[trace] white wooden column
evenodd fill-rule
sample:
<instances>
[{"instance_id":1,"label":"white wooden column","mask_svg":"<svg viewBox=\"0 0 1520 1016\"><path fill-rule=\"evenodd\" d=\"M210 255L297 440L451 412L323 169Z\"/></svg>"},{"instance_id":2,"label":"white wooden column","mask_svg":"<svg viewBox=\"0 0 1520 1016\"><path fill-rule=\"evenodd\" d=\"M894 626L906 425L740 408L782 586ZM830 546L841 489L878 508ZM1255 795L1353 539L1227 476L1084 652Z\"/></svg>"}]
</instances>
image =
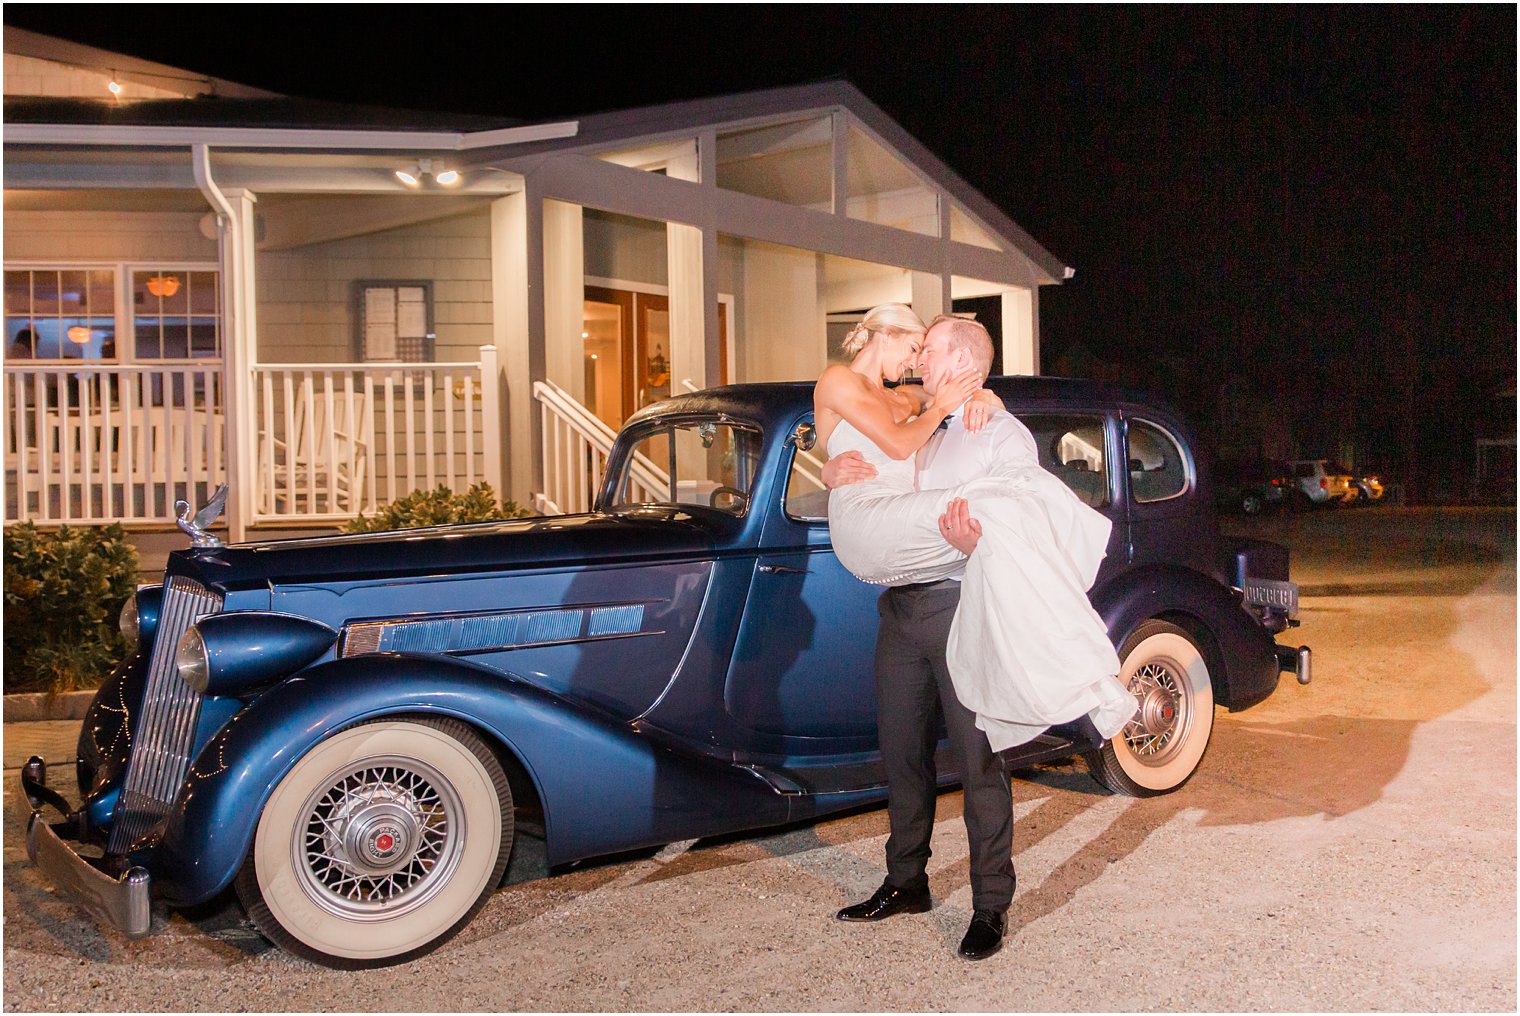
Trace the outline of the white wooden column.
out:
<instances>
[{"instance_id":1,"label":"white wooden column","mask_svg":"<svg viewBox=\"0 0 1520 1016\"><path fill-rule=\"evenodd\" d=\"M535 456L537 421L532 395L532 380L543 376L544 352L541 329L531 328L533 276L542 277L542 258L529 256L541 249L541 201L530 201L524 191L495 199L491 205L492 300L493 335L504 398L500 399L504 419L486 422L487 426L497 425L505 429L500 470L504 489L497 494L525 503L535 486Z\"/></svg>"},{"instance_id":2,"label":"white wooden column","mask_svg":"<svg viewBox=\"0 0 1520 1016\"><path fill-rule=\"evenodd\" d=\"M717 319L715 275L716 269L716 231L711 226L711 203L704 194L701 202L705 213L698 216L708 223L706 227L667 221L667 270L673 395L687 390L687 382L698 390L718 384L717 343L708 341L716 336ZM666 163L666 177L701 185L706 189L714 188L716 135L710 132L701 141L689 141Z\"/></svg>"},{"instance_id":3,"label":"white wooden column","mask_svg":"<svg viewBox=\"0 0 1520 1016\"><path fill-rule=\"evenodd\" d=\"M222 192L233 210L231 220L219 225L218 256L222 288L224 363L225 463L229 494L227 513L230 543L243 541L254 513L257 477L257 422L252 373L258 361L257 344L255 251L255 194L244 189L232 188Z\"/></svg>"},{"instance_id":4,"label":"white wooden column","mask_svg":"<svg viewBox=\"0 0 1520 1016\"><path fill-rule=\"evenodd\" d=\"M672 394L687 391L687 382L697 389L709 387L705 337L706 328L703 232L699 227L667 222L667 257L670 343L672 360Z\"/></svg>"},{"instance_id":5,"label":"white wooden column","mask_svg":"<svg viewBox=\"0 0 1520 1016\"><path fill-rule=\"evenodd\" d=\"M927 325L933 321L935 317L949 312L951 304L948 291L948 280L945 276L919 272L911 272L911 308Z\"/></svg>"},{"instance_id":6,"label":"white wooden column","mask_svg":"<svg viewBox=\"0 0 1520 1016\"><path fill-rule=\"evenodd\" d=\"M994 371L1010 375L1038 375L1040 370L1038 316L1038 293L1035 287L1014 287L1004 292L1001 297L1002 333L1002 364L994 364Z\"/></svg>"},{"instance_id":7,"label":"white wooden column","mask_svg":"<svg viewBox=\"0 0 1520 1016\"><path fill-rule=\"evenodd\" d=\"M584 405L586 400L583 333L585 289L583 214L581 205L550 200L543 202L544 334L547 378Z\"/></svg>"}]
</instances>

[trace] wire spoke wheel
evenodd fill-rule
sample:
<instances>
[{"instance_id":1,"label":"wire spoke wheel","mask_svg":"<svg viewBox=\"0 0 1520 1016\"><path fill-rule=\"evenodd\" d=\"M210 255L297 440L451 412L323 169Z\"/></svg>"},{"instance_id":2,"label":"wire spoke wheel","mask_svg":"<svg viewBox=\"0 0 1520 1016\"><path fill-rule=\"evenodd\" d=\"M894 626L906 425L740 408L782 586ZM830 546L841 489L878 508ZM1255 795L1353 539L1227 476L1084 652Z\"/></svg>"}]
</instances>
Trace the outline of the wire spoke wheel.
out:
<instances>
[{"instance_id":1,"label":"wire spoke wheel","mask_svg":"<svg viewBox=\"0 0 1520 1016\"><path fill-rule=\"evenodd\" d=\"M511 794L499 760L471 729L457 721L426 718L371 722L339 732L310 750L276 786L259 820L252 849L237 879L237 890L252 920L268 938L290 951L328 966L351 968L390 965L430 952L460 930L487 901L506 868L513 836Z\"/></svg>"},{"instance_id":2,"label":"wire spoke wheel","mask_svg":"<svg viewBox=\"0 0 1520 1016\"><path fill-rule=\"evenodd\" d=\"M1132 796L1153 796L1177 790L1197 771L1212 733L1214 701L1208 667L1191 634L1174 624L1153 620L1140 625L1121 648L1122 669L1119 677L1138 700L1134 717L1117 736L1087 756L1093 776L1112 792Z\"/></svg>"}]
</instances>

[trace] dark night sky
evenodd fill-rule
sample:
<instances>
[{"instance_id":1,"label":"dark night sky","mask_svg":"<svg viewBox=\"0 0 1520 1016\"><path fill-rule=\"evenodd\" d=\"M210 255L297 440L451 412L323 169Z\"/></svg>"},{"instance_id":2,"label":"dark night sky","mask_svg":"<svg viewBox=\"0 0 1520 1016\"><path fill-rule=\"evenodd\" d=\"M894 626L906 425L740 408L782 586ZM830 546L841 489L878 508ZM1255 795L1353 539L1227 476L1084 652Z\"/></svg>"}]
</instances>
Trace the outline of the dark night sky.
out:
<instances>
[{"instance_id":1,"label":"dark night sky","mask_svg":"<svg viewBox=\"0 0 1520 1016\"><path fill-rule=\"evenodd\" d=\"M1077 8L972 6L674 7L397 6L272 8L111 5L90 8L7 4L4 22L290 94L371 104L539 119L842 76L851 81L1078 273L1070 283L1042 291L1042 344L1047 371L1079 348L1128 379L1164 390L1204 419L1216 414L1213 379L1231 375L1279 399L1305 452L1335 452L1328 435L1352 427L1362 455L1396 467L1406 462L1399 441L1452 407L1513 383L1516 345L1516 12L1512 6L1417 8ZM1415 349L1417 386L1405 371ZM1341 415L1315 410L1329 400Z\"/></svg>"}]
</instances>

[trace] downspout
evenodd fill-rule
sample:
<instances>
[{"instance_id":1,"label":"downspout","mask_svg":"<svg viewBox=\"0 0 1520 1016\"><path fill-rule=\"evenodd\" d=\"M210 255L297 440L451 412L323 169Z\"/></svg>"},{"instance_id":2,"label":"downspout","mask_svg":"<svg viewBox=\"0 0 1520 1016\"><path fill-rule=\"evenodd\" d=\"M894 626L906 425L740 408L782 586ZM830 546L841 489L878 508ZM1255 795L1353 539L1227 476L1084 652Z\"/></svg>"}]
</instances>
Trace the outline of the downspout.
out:
<instances>
[{"instance_id":1,"label":"downspout","mask_svg":"<svg viewBox=\"0 0 1520 1016\"><path fill-rule=\"evenodd\" d=\"M223 282L224 358L224 391L226 399L226 474L230 490L227 506L229 542L240 542L245 538L250 491L242 481L252 473L244 469L243 436L253 423L243 417L252 403L244 398L244 381L252 365L244 363L242 333L245 318L243 285L242 218L211 176L208 144L194 143L191 147L194 180L216 215Z\"/></svg>"}]
</instances>

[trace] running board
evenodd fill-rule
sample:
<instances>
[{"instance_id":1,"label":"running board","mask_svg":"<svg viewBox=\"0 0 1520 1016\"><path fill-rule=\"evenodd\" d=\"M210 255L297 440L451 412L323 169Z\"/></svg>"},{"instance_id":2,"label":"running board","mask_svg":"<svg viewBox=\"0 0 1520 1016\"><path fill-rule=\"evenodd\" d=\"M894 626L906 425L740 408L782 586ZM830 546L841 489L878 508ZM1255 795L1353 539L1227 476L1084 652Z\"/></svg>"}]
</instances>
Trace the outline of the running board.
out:
<instances>
[{"instance_id":1,"label":"running board","mask_svg":"<svg viewBox=\"0 0 1520 1016\"><path fill-rule=\"evenodd\" d=\"M784 796L820 796L886 789L881 763L878 758L844 766L823 764L807 766L748 763L741 766L766 782L775 793ZM1068 758L1086 749L1070 739L1050 734L1042 734L1030 741L1000 753L1010 772L1043 762ZM959 784L959 775L951 749L945 744L935 755L937 782L941 787Z\"/></svg>"}]
</instances>

